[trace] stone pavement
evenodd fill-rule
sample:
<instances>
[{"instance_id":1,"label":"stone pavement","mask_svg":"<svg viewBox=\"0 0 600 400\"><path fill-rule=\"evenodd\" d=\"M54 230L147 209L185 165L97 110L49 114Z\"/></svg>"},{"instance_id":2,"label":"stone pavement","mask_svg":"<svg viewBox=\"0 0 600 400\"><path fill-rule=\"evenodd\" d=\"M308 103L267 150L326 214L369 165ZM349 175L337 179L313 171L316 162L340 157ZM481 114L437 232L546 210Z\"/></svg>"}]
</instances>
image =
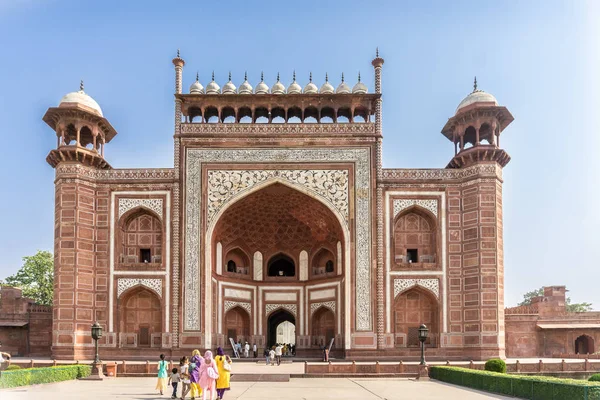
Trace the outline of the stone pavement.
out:
<instances>
[{"instance_id":1,"label":"stone pavement","mask_svg":"<svg viewBox=\"0 0 600 400\"><path fill-rule=\"evenodd\" d=\"M509 399L509 397L498 396L433 381L417 381L402 379L318 378L314 379L298 378L285 382L234 382L230 391L225 394L224 400L259 400L272 399L307 400L320 399L368 400L385 399L389 400L404 399L442 400L455 399L466 400L489 399ZM91 398L95 400L122 399L144 400L149 399L170 399L168 394L161 396L154 390L156 378L110 378L101 382L85 381L73 381L19 388L0 390L0 399L5 400L23 400L47 398L66 400L79 400L83 398Z\"/></svg>"}]
</instances>

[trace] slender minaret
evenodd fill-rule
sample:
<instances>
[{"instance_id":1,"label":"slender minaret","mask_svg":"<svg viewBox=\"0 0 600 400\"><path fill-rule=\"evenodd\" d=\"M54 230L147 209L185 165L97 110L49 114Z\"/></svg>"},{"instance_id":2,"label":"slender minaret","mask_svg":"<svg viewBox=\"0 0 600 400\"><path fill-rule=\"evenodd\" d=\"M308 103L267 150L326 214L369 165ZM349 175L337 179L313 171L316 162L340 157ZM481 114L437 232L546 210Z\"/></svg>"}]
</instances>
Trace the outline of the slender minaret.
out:
<instances>
[{"instance_id":1,"label":"slender minaret","mask_svg":"<svg viewBox=\"0 0 600 400\"><path fill-rule=\"evenodd\" d=\"M181 156L180 151L180 140L179 135L181 131L182 109L181 99L175 98L174 149L174 177L176 181L173 188L172 238L174 245L172 251L172 267L173 282L179 281L179 270L180 214L180 210L179 206L180 202L181 182L179 182L180 174L180 162ZM173 293L172 310L171 314L172 318L172 333L171 342L173 347L179 347L179 303L180 299L179 292L179 285L173 285L172 289ZM180 52L178 48L177 55L172 61L175 67L175 94L182 94L182 73L185 62L180 56Z\"/></svg>"},{"instance_id":2,"label":"slender minaret","mask_svg":"<svg viewBox=\"0 0 600 400\"><path fill-rule=\"evenodd\" d=\"M377 225L377 247L376 251L377 261L376 287L377 319L377 344L379 349L385 348L384 325L384 313L385 309L384 296L384 282L383 259L384 248L383 237L383 190L381 185L382 175L382 100L380 96L376 101L375 120L375 125L377 137L376 148L376 203ZM381 95L381 70L385 60L379 56L379 52L377 47L376 52L376 57L372 62L375 72L375 93Z\"/></svg>"}]
</instances>

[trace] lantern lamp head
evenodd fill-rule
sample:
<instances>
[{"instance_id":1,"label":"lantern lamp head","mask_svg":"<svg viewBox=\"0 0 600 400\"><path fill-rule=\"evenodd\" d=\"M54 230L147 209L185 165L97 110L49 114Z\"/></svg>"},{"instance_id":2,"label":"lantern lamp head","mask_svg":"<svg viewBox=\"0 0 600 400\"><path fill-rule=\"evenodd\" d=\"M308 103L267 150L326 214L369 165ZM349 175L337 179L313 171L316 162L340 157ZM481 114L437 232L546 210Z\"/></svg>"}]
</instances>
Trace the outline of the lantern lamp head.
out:
<instances>
[{"instance_id":1,"label":"lantern lamp head","mask_svg":"<svg viewBox=\"0 0 600 400\"><path fill-rule=\"evenodd\" d=\"M425 324L421 324L419 328L418 329L419 335L419 339L422 343L423 342L427 339L428 335L428 329Z\"/></svg>"},{"instance_id":2,"label":"lantern lamp head","mask_svg":"<svg viewBox=\"0 0 600 400\"><path fill-rule=\"evenodd\" d=\"M95 340L97 340L102 337L102 327L97 323L99 322L95 322L94 325L93 324L91 328L92 338Z\"/></svg>"}]
</instances>

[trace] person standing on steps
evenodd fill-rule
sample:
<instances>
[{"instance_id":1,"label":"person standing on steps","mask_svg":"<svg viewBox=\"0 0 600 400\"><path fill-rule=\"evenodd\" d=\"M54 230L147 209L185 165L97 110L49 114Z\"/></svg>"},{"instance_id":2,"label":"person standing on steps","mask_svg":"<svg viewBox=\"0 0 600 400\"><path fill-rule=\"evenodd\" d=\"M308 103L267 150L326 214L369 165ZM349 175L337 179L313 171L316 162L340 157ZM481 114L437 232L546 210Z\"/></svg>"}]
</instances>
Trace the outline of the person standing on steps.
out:
<instances>
[{"instance_id":1,"label":"person standing on steps","mask_svg":"<svg viewBox=\"0 0 600 400\"><path fill-rule=\"evenodd\" d=\"M245 358L249 358L249 356L250 346L248 342L246 342L244 348L244 356Z\"/></svg>"},{"instance_id":2,"label":"person standing on steps","mask_svg":"<svg viewBox=\"0 0 600 400\"><path fill-rule=\"evenodd\" d=\"M282 350L282 346L279 344L278 343L275 349L275 356L277 361L277 365L279 366L281 362Z\"/></svg>"},{"instance_id":3,"label":"person standing on steps","mask_svg":"<svg viewBox=\"0 0 600 400\"><path fill-rule=\"evenodd\" d=\"M252 347L253 347L253 357L256 358L257 358L258 354L257 350L257 346L255 342Z\"/></svg>"}]
</instances>

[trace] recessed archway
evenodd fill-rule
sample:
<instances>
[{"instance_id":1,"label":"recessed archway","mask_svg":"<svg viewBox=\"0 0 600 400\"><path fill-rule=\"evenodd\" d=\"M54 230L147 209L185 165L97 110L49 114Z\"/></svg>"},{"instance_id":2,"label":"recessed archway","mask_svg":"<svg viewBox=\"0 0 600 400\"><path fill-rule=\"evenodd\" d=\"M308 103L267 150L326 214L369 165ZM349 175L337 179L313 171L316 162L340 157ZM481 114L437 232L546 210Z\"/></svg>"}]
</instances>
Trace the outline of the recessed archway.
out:
<instances>
[{"instance_id":1,"label":"recessed archway","mask_svg":"<svg viewBox=\"0 0 600 400\"><path fill-rule=\"evenodd\" d=\"M592 354L595 352L594 345L594 339L587 335L580 335L575 341L575 354Z\"/></svg>"},{"instance_id":2,"label":"recessed archway","mask_svg":"<svg viewBox=\"0 0 600 400\"><path fill-rule=\"evenodd\" d=\"M399 294L395 300L394 307L394 328L396 347L419 347L420 343L418 339L418 329L421 324L425 324L429 330L429 335L425 343L426 346L434 347L438 347L438 343L440 320L438 302L436 298L428 291L419 287L414 287Z\"/></svg>"},{"instance_id":3,"label":"recessed archway","mask_svg":"<svg viewBox=\"0 0 600 400\"><path fill-rule=\"evenodd\" d=\"M321 347L329 345L331 339L335 338L336 322L334 313L328 307L321 306L313 315L311 320L312 330L312 334L311 345Z\"/></svg>"},{"instance_id":4,"label":"recessed archway","mask_svg":"<svg viewBox=\"0 0 600 400\"><path fill-rule=\"evenodd\" d=\"M272 257L271 258L268 263L268 276L275 277L292 277L296 275L296 268L294 260L290 257L282 253L279 253Z\"/></svg>"},{"instance_id":5,"label":"recessed archway","mask_svg":"<svg viewBox=\"0 0 600 400\"><path fill-rule=\"evenodd\" d=\"M277 309L268 316L267 323L267 346L271 347L277 344L277 329L282 323L287 321L292 324L295 329L296 320L295 316L288 311L284 309ZM294 342L295 344L295 337Z\"/></svg>"},{"instance_id":6,"label":"recessed archway","mask_svg":"<svg viewBox=\"0 0 600 400\"><path fill-rule=\"evenodd\" d=\"M246 311L240 307L236 306L227 311L224 317L224 327L223 331L226 335L227 343L231 337L235 342L242 341L250 341L250 317Z\"/></svg>"},{"instance_id":7,"label":"recessed archway","mask_svg":"<svg viewBox=\"0 0 600 400\"><path fill-rule=\"evenodd\" d=\"M146 288L138 286L125 293L120 300L119 309L121 317L120 319L120 333L131 334L137 336L137 345L141 347L150 346L157 343L152 343L152 335L163 332L162 321L162 309L161 302L157 295ZM158 345L162 344L160 337Z\"/></svg>"}]
</instances>

